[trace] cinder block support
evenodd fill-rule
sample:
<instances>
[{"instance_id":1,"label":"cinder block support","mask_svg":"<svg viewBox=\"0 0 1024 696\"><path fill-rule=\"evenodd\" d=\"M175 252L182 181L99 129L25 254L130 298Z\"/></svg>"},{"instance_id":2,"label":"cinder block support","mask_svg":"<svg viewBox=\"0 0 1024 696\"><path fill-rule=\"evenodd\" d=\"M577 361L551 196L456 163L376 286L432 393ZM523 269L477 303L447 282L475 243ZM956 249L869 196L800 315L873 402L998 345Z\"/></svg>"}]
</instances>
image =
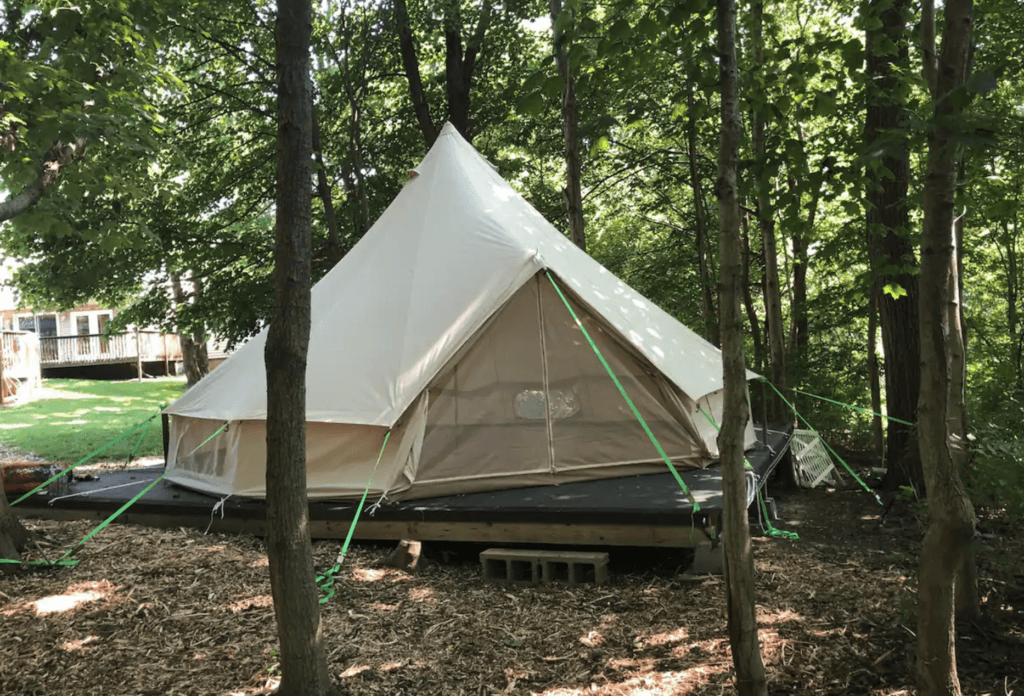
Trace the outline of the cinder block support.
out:
<instances>
[{"instance_id":1,"label":"cinder block support","mask_svg":"<svg viewBox=\"0 0 1024 696\"><path fill-rule=\"evenodd\" d=\"M720 544L715 545L707 544L704 544L694 547L694 560L689 572L693 574L707 574L720 575L724 573L724 565L723 546Z\"/></svg>"},{"instance_id":2,"label":"cinder block support","mask_svg":"<svg viewBox=\"0 0 1024 696\"><path fill-rule=\"evenodd\" d=\"M563 583L573 586L590 583L599 585L608 583L608 554L570 551L549 551L491 548L480 554L484 580L529 585Z\"/></svg>"}]
</instances>

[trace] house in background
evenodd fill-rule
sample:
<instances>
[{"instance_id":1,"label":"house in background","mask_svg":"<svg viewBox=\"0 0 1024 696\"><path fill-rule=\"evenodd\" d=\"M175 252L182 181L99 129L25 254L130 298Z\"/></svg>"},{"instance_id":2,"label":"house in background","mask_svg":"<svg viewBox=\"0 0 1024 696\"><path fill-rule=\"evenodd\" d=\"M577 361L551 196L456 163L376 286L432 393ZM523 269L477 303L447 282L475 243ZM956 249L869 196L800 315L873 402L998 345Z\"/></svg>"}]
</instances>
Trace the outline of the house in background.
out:
<instances>
[{"instance_id":1,"label":"house in background","mask_svg":"<svg viewBox=\"0 0 1024 696\"><path fill-rule=\"evenodd\" d=\"M0 308L0 329L5 333L34 335L38 340L39 364L43 377L124 378L146 376L183 374L181 347L178 334L166 334L154 329L133 329L123 333L105 335L106 325L117 315L117 310L91 303L66 311L47 311L33 312L21 309ZM207 345L211 369L227 357L222 345L212 341Z\"/></svg>"}]
</instances>

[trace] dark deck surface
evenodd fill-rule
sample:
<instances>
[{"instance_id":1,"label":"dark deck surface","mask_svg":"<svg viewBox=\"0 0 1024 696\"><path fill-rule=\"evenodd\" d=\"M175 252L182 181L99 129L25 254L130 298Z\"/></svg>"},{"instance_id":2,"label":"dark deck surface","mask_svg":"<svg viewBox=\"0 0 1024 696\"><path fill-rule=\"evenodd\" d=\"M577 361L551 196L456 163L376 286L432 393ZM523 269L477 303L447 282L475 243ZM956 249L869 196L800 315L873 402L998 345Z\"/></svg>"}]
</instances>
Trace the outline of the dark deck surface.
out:
<instances>
[{"instance_id":1,"label":"dark deck surface","mask_svg":"<svg viewBox=\"0 0 1024 696\"><path fill-rule=\"evenodd\" d=\"M706 469L679 472L701 507L697 515L671 473L653 474L549 486L522 488L383 504L365 511L362 520L380 522L435 522L595 524L602 525L655 525L702 524L708 517L722 511L721 468L716 464ZM46 510L115 511L163 472L163 466L104 472L95 481L65 481L18 504L21 513L46 516ZM162 481L130 508L134 514L152 513L209 518L218 498ZM753 499L754 483L762 487L788 447L792 427L768 429L768 448L761 442L762 430L757 428L758 445L746 454L754 470L748 473L748 503ZM310 503L310 518L314 521L350 521L356 506L354 502L315 502ZM264 520L265 501L229 498L223 504L223 516L237 519Z\"/></svg>"}]
</instances>

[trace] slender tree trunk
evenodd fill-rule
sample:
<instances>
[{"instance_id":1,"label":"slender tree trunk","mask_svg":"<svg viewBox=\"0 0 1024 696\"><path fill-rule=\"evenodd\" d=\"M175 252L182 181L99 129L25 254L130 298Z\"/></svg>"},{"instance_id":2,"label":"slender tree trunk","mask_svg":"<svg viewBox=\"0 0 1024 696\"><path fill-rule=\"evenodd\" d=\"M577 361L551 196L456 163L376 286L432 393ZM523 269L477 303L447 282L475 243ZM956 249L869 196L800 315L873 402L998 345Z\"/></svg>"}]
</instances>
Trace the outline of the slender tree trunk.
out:
<instances>
[{"instance_id":1,"label":"slender tree trunk","mask_svg":"<svg viewBox=\"0 0 1024 696\"><path fill-rule=\"evenodd\" d=\"M757 208L763 244L765 267L765 301L768 335L769 360L771 380L779 391L786 392L785 345L780 282L779 278L774 216L771 208L769 175L766 161L765 118L761 108L754 108L752 123L752 137L755 154L755 186L757 193ZM758 70L762 70L762 25L763 3L757 2L754 6L754 58ZM785 408L779 397L773 396L770 412L773 420L780 421L785 418Z\"/></svg>"},{"instance_id":2,"label":"slender tree trunk","mask_svg":"<svg viewBox=\"0 0 1024 696\"><path fill-rule=\"evenodd\" d=\"M323 204L328 233L327 248L327 260L330 267L334 266L342 257L339 228L332 196L332 189L327 178L326 167L322 152L319 123L315 107L313 107L312 134L312 146L315 160L317 164L316 173L317 193Z\"/></svg>"},{"instance_id":3,"label":"slender tree trunk","mask_svg":"<svg viewBox=\"0 0 1024 696\"><path fill-rule=\"evenodd\" d=\"M207 339L204 323L200 323L193 332L192 339L197 380L202 378L209 374L209 365ZM202 279L193 271L190 278L193 288L194 298L197 300L203 295L204 287Z\"/></svg>"},{"instance_id":4,"label":"slender tree trunk","mask_svg":"<svg viewBox=\"0 0 1024 696\"><path fill-rule=\"evenodd\" d=\"M958 286L954 231L954 197L957 148L953 143L961 107L950 95L964 83L973 22L973 0L946 0L942 46L933 87L934 127L931 132L923 197L924 219L921 254L920 297L921 385L919 407L918 436L928 494L929 525L921 552L918 604L918 686L922 696L961 694L956 668L954 582L973 541L975 521L974 511L959 476L968 455L963 442L950 428L950 417L962 408L962 393L954 392L951 372L963 347L959 321L950 318L958 315Z\"/></svg>"},{"instance_id":5,"label":"slender tree trunk","mask_svg":"<svg viewBox=\"0 0 1024 696\"><path fill-rule=\"evenodd\" d=\"M742 244L744 259L742 270L742 293L748 321L748 327L754 343L754 370L759 373L763 372L766 349L762 337L761 326L752 297L750 274L750 264L754 256L751 252L749 240L748 217L745 213L741 216L742 224Z\"/></svg>"},{"instance_id":6,"label":"slender tree trunk","mask_svg":"<svg viewBox=\"0 0 1024 696\"><path fill-rule=\"evenodd\" d=\"M920 360L917 279L911 270L915 264L915 251L910 239L907 206L909 179L909 165L905 108L902 102L900 83L909 68L905 15L910 12L910 0L871 0L865 11L882 22L882 28L866 32L868 87L868 101L865 132L866 146L883 169L868 172L867 247L872 268L885 284L899 286L906 294L897 298L884 291L879 299L880 324L885 364L887 415L904 421L915 422L920 384ZM887 472L883 484L888 490L907 484L922 492L924 487L919 454L908 444L913 435L912 428L890 420L887 426ZM877 44L885 39L891 41L896 51L878 50Z\"/></svg>"},{"instance_id":7,"label":"slender tree trunk","mask_svg":"<svg viewBox=\"0 0 1024 696\"><path fill-rule=\"evenodd\" d=\"M282 680L278 692L282 696L322 696L333 693L325 656L308 520L305 399L306 391L306 366L311 317L311 164L312 99L310 79L310 39L312 19L310 0L278 0L277 36L278 106L278 151L274 279L275 305L265 348L266 377L268 391L266 484L269 570L280 646Z\"/></svg>"},{"instance_id":8,"label":"slender tree trunk","mask_svg":"<svg viewBox=\"0 0 1024 696\"><path fill-rule=\"evenodd\" d=\"M581 249L586 251L586 243L581 186L581 159L578 132L579 111L575 90L575 83L569 63L565 34L557 28L556 21L562 10L561 0L550 0L549 6L552 24L555 58L558 72L564 82L562 109L564 148L567 176L567 183L562 191L566 209L571 240Z\"/></svg>"},{"instance_id":9,"label":"slender tree trunk","mask_svg":"<svg viewBox=\"0 0 1024 696\"><path fill-rule=\"evenodd\" d=\"M18 193L0 201L0 224L26 212L36 205L47 190L57 183L63 170L77 162L84 156L88 141L83 138L70 143L55 142L41 160L38 176L35 180L23 188Z\"/></svg>"},{"instance_id":10,"label":"slender tree trunk","mask_svg":"<svg viewBox=\"0 0 1024 696\"><path fill-rule=\"evenodd\" d=\"M741 134L736 56L736 15L735 0L718 0L717 9L721 96L721 130L718 179L716 189L720 210L720 282L719 308L725 391L723 422L718 440L723 477L724 516L723 525L728 626L738 693L742 696L767 696L767 680L761 657L755 609L754 567L747 515L745 478L743 468L743 434L749 415L745 394L746 378L743 354L743 336L740 306L742 267L737 179L739 147Z\"/></svg>"},{"instance_id":11,"label":"slender tree trunk","mask_svg":"<svg viewBox=\"0 0 1024 696\"><path fill-rule=\"evenodd\" d=\"M878 298L879 290L878 283L874 283L870 291L868 310L868 337L867 350L868 356L867 365L871 398L871 409L876 414L881 414L882 407L879 363L877 352L878 312ZM872 419L872 439L873 449L880 466L885 466L885 444L882 415L875 415Z\"/></svg>"},{"instance_id":12,"label":"slender tree trunk","mask_svg":"<svg viewBox=\"0 0 1024 696\"><path fill-rule=\"evenodd\" d=\"M209 372L208 361L206 357L206 347L201 331L197 344L196 333L190 334L179 324L177 328L179 340L182 352L182 359L186 376L187 386L191 387ZM179 274L171 271L170 276L176 312L180 312L187 302Z\"/></svg>"},{"instance_id":13,"label":"slender tree trunk","mask_svg":"<svg viewBox=\"0 0 1024 696\"><path fill-rule=\"evenodd\" d=\"M705 334L713 345L720 346L718 325L713 298L713 281L708 268L708 257L709 253L706 224L706 216L703 203L703 187L697 164L697 148L696 144L697 126L694 110L693 90L691 86L687 93L688 116L687 131L687 143L690 179L695 209L695 229L699 266L699 280L701 287L702 316L705 327ZM749 296L747 265L744 260L744 300Z\"/></svg>"},{"instance_id":14,"label":"slender tree trunk","mask_svg":"<svg viewBox=\"0 0 1024 696\"><path fill-rule=\"evenodd\" d=\"M409 86L413 110L428 149L432 146L438 135L438 130L432 118L420 75L419 63L407 8L405 0L393 0L393 8L399 41L400 53L403 67Z\"/></svg>"}]
</instances>

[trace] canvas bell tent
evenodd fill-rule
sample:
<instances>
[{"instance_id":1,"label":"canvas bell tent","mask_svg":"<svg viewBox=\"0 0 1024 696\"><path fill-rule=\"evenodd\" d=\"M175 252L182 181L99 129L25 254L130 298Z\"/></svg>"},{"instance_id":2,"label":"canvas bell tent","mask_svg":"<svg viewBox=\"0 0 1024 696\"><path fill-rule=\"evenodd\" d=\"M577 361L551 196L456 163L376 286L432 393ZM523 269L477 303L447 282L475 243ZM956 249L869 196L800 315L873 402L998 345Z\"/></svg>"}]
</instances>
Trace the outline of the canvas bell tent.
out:
<instances>
[{"instance_id":1,"label":"canvas bell tent","mask_svg":"<svg viewBox=\"0 0 1024 696\"><path fill-rule=\"evenodd\" d=\"M618 380L668 457L679 468L707 467L717 455L715 422L722 417L722 362L718 350L623 283L557 232L449 123L393 202L363 238L313 289L307 376L308 494L313 500L359 497L372 474L371 494L397 500L661 472L667 469L652 441L616 385ZM212 494L264 497L267 394L264 361L265 330L165 410L171 417L168 460L175 483ZM754 443L753 427L748 425L747 445Z\"/></svg>"}]
</instances>

